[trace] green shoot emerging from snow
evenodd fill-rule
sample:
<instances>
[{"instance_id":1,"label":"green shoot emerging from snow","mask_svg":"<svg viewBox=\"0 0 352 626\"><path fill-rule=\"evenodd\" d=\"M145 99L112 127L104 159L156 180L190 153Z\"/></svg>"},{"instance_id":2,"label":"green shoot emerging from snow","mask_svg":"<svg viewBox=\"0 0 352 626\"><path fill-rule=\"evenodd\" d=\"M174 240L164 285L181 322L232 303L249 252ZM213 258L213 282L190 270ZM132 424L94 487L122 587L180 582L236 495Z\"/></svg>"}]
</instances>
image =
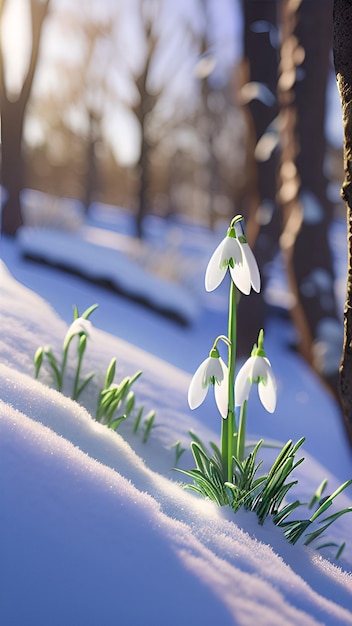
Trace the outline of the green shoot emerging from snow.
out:
<instances>
[{"instance_id":1,"label":"green shoot emerging from snow","mask_svg":"<svg viewBox=\"0 0 352 626\"><path fill-rule=\"evenodd\" d=\"M77 400L95 375L94 371L82 379L81 374L83 359L88 341L92 332L92 324L88 319L99 305L92 305L80 317L77 307L74 307L73 320L63 340L61 360L57 359L50 347L39 347L34 355L35 378L38 378L43 364L47 364L53 375L56 387L60 392L64 392L65 386L68 387L73 373L68 376L69 350L77 337L76 352L73 356L74 370L71 398ZM103 387L98 394L97 406L95 419L111 429L116 431L121 423L129 417L134 419L133 433L137 433L143 418L144 406L136 410L136 398L132 387L143 372L139 371L131 377L126 377L119 383L114 383L116 368L116 361L114 357L108 366ZM143 420L143 442L147 442L154 424L155 412L151 411Z\"/></svg>"},{"instance_id":2,"label":"green shoot emerging from snow","mask_svg":"<svg viewBox=\"0 0 352 626\"><path fill-rule=\"evenodd\" d=\"M74 307L73 320L65 336L62 347L62 357L60 363L55 356L50 347L39 347L36 352L34 357L35 373L35 378L38 378L43 362L47 361L53 374L57 389L62 392L64 387L65 378L67 367L69 348L74 339L77 338L76 349L76 368L73 386L71 394L72 399L77 400L87 385L92 380L94 373L89 374L82 382L80 379L83 357L86 349L87 341L91 332L91 324L88 318L96 309L99 305L95 304L90 307L80 316L77 307Z\"/></svg>"}]
</instances>

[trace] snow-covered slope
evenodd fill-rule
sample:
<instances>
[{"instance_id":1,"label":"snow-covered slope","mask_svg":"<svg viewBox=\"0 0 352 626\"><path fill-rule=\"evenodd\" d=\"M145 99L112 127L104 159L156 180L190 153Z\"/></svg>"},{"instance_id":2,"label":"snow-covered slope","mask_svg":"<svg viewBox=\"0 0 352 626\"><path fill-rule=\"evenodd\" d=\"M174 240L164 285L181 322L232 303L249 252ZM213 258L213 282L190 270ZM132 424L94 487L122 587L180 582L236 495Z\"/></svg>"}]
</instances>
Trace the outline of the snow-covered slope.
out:
<instances>
[{"instance_id":1,"label":"snow-covered slope","mask_svg":"<svg viewBox=\"0 0 352 626\"><path fill-rule=\"evenodd\" d=\"M260 528L252 514L233 514L184 491L177 482L179 476L170 470L174 462L173 443L192 428L206 440L217 435L189 415L184 400L190 376L160 359L95 328L87 356L87 370L103 371L112 356L118 356L119 376L130 375L138 369L144 369L136 391L139 402L157 410L157 426L146 444L124 424L123 437L95 422L86 409L33 378L32 357L38 345L49 344L58 352L67 326L44 300L15 281L3 265L1 269L0 414L0 479L2 555L1 606L6 626L57 624L161 624L268 624L352 624L352 582L348 550L340 569L305 547L288 545L280 530L269 523ZM315 488L322 464L309 457L302 490ZM91 411L96 388L94 384L83 401ZM348 541L347 519L337 530ZM189 463L186 455L181 462Z\"/></svg>"}]
</instances>

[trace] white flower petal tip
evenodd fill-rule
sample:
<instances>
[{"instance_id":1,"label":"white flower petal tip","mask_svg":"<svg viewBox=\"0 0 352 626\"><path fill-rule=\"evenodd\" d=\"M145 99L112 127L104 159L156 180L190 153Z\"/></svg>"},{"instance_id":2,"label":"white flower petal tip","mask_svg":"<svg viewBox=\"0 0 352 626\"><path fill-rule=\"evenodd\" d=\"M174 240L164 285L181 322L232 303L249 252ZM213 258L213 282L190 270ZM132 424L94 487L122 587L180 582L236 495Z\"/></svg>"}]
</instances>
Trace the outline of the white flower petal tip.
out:
<instances>
[{"instance_id":1,"label":"white flower petal tip","mask_svg":"<svg viewBox=\"0 0 352 626\"><path fill-rule=\"evenodd\" d=\"M228 386L227 382L228 378L228 372L226 366L224 365L225 370L223 383L214 385L214 392L216 404L220 414L223 419L227 419L228 413Z\"/></svg>"},{"instance_id":2,"label":"white flower petal tip","mask_svg":"<svg viewBox=\"0 0 352 626\"><path fill-rule=\"evenodd\" d=\"M258 391L260 399L265 409L270 413L274 413L276 408L277 398L277 390L276 381L272 373L270 365L269 364L270 369L268 369L267 374L266 382L260 382L258 386Z\"/></svg>"},{"instance_id":3,"label":"white flower petal tip","mask_svg":"<svg viewBox=\"0 0 352 626\"><path fill-rule=\"evenodd\" d=\"M251 288L251 279L249 269L247 264L245 260L242 264L237 264L233 267L230 267L230 271L231 277L234 283L241 293L245 295L249 295Z\"/></svg>"},{"instance_id":4,"label":"white flower petal tip","mask_svg":"<svg viewBox=\"0 0 352 626\"><path fill-rule=\"evenodd\" d=\"M220 357L209 357L200 364L191 381L188 392L188 402L189 406L192 410L198 408L204 400L207 394L210 385L214 385L215 400L220 413L223 417L227 417L228 403L227 378L228 380L227 367Z\"/></svg>"}]
</instances>

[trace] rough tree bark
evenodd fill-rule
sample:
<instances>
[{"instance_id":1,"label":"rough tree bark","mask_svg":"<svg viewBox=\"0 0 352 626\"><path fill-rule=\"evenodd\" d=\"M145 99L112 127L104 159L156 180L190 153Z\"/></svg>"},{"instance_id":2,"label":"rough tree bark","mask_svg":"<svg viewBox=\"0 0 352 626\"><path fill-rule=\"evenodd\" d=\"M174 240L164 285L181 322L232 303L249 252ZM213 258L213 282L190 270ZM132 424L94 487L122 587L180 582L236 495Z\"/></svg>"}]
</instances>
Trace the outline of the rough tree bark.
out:
<instances>
[{"instance_id":1,"label":"rough tree bark","mask_svg":"<svg viewBox=\"0 0 352 626\"><path fill-rule=\"evenodd\" d=\"M327 151L325 128L327 83L330 69L330 58L332 38L332 0L302 0L296 10L295 15L287 16L292 22L292 31L286 41L288 57L296 58L295 79L292 89L292 106L295 114L294 131L296 143L296 154L290 169L296 168L298 175L297 197L300 226L295 234L290 259L290 268L299 306L304 315L303 330L301 334L300 351L337 394L339 358L342 339L342 329L334 291L334 273L329 238L329 230L333 214L333 206L328 197L327 191L328 181L324 171L324 162ZM288 240L292 239L292 234L288 228ZM291 3L286 2L287 13ZM282 165L287 169L284 159Z\"/></svg>"},{"instance_id":2,"label":"rough tree bark","mask_svg":"<svg viewBox=\"0 0 352 626\"><path fill-rule=\"evenodd\" d=\"M346 204L348 233L348 267L346 297L344 311L344 339L342 357L340 368L340 392L346 427L352 444L352 0L334 0L333 21L333 46L336 77L341 100L344 131L344 179L341 193Z\"/></svg>"},{"instance_id":3,"label":"rough tree bark","mask_svg":"<svg viewBox=\"0 0 352 626\"><path fill-rule=\"evenodd\" d=\"M26 110L30 95L39 53L39 49L43 23L48 10L50 0L43 1L37 0L30 0L31 14L31 24L32 46L27 73L20 92L15 100L9 96L6 85L4 66L4 59L2 47L0 41L0 101L2 154L1 169L1 181L5 191L5 201L2 209L1 224L1 229L4 234L14 236L22 223L20 195L25 183L25 169L22 149L23 135L23 129ZM4 10L7 0L0 0L0 23Z\"/></svg>"}]
</instances>

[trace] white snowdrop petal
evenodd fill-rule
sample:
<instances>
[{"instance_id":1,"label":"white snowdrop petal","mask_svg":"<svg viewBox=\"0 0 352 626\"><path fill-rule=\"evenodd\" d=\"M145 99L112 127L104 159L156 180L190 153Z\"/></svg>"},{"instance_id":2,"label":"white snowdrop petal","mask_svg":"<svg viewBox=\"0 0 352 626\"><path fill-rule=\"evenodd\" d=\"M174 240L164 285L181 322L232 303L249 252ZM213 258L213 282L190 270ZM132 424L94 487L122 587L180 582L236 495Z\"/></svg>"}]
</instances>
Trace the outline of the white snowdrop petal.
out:
<instances>
[{"instance_id":1,"label":"white snowdrop petal","mask_svg":"<svg viewBox=\"0 0 352 626\"><path fill-rule=\"evenodd\" d=\"M73 335L78 333L83 332L88 335L89 335L92 327L92 325L90 321L84 318L80 317L77 318L77 319L73 321L69 328L67 332L67 334Z\"/></svg>"},{"instance_id":2,"label":"white snowdrop petal","mask_svg":"<svg viewBox=\"0 0 352 626\"><path fill-rule=\"evenodd\" d=\"M253 253L248 243L240 244L248 265L250 273L252 288L258 293L260 292L261 284L261 280L257 262Z\"/></svg>"},{"instance_id":3,"label":"white snowdrop petal","mask_svg":"<svg viewBox=\"0 0 352 626\"><path fill-rule=\"evenodd\" d=\"M221 369L222 380L221 384L215 383L214 390L215 399L217 406L222 418L226 419L228 414L228 369L221 357L217 360Z\"/></svg>"},{"instance_id":4,"label":"white snowdrop petal","mask_svg":"<svg viewBox=\"0 0 352 626\"><path fill-rule=\"evenodd\" d=\"M65 336L63 345L66 347L73 337L83 332L89 338L91 334L92 325L90 321L84 318L79 317L73 321L67 331Z\"/></svg>"},{"instance_id":5,"label":"white snowdrop petal","mask_svg":"<svg viewBox=\"0 0 352 626\"><path fill-rule=\"evenodd\" d=\"M250 379L251 375L253 357L250 357L244 364L239 371L236 377L235 382L235 391L234 389L235 397L235 406L242 406L243 402L248 399L251 383Z\"/></svg>"},{"instance_id":6,"label":"white snowdrop petal","mask_svg":"<svg viewBox=\"0 0 352 626\"><path fill-rule=\"evenodd\" d=\"M209 261L208 265L206 269L205 280L205 287L208 292L215 290L219 285L222 281L225 275L227 269L226 266L222 268L223 253L227 237L220 242L220 243L214 252L212 256Z\"/></svg>"},{"instance_id":7,"label":"white snowdrop petal","mask_svg":"<svg viewBox=\"0 0 352 626\"><path fill-rule=\"evenodd\" d=\"M247 378L243 380L241 385L237 386L237 388L235 388L235 406L239 406L238 407L242 406L244 402L248 400L249 395L251 388L251 382L249 378Z\"/></svg>"},{"instance_id":8,"label":"white snowdrop petal","mask_svg":"<svg viewBox=\"0 0 352 626\"><path fill-rule=\"evenodd\" d=\"M222 374L224 379L227 379L228 373L228 369L225 363L221 357L220 357L217 359L222 372Z\"/></svg>"},{"instance_id":9,"label":"white snowdrop petal","mask_svg":"<svg viewBox=\"0 0 352 626\"><path fill-rule=\"evenodd\" d=\"M203 384L204 379L204 375L208 364L209 358L206 358L200 365L196 371L191 381L188 392L188 403L191 409L194 409L200 406L204 400L208 391L208 387Z\"/></svg>"},{"instance_id":10,"label":"white snowdrop petal","mask_svg":"<svg viewBox=\"0 0 352 626\"><path fill-rule=\"evenodd\" d=\"M240 246L237 240L233 237L227 236L224 248L223 255L224 259L228 260L232 257L234 264L242 263L242 254Z\"/></svg>"},{"instance_id":11,"label":"white snowdrop petal","mask_svg":"<svg viewBox=\"0 0 352 626\"><path fill-rule=\"evenodd\" d=\"M233 281L237 287L244 295L249 295L251 288L251 278L250 274L249 267L243 255L242 256L242 263L236 263L233 268L230 265L230 273Z\"/></svg>"},{"instance_id":12,"label":"white snowdrop petal","mask_svg":"<svg viewBox=\"0 0 352 626\"><path fill-rule=\"evenodd\" d=\"M217 406L222 418L226 419L228 412L228 387L227 382L225 379L221 384L215 383L214 390L215 399Z\"/></svg>"},{"instance_id":13,"label":"white snowdrop petal","mask_svg":"<svg viewBox=\"0 0 352 626\"><path fill-rule=\"evenodd\" d=\"M276 384L275 380L273 376L270 371L270 374L267 378L266 383L260 382L258 386L258 391L260 399L264 407L269 413L274 413L276 406L277 393L276 395Z\"/></svg>"}]
</instances>

